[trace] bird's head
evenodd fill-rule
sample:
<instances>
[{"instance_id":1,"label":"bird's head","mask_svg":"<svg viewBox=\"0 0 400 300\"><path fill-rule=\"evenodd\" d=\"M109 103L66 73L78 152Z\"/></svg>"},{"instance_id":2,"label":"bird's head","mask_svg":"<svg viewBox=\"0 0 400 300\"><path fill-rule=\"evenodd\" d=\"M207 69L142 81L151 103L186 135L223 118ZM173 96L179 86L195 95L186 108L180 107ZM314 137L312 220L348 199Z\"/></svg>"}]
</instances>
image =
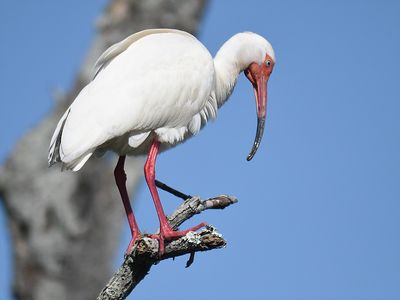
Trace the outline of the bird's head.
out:
<instances>
[{"instance_id":1,"label":"bird's head","mask_svg":"<svg viewBox=\"0 0 400 300\"><path fill-rule=\"evenodd\" d=\"M267 87L269 78L273 70L275 63L275 56L274 51L270 43L262 37L253 33L242 33L246 35L247 43L251 42L251 46L243 48L245 53L242 53L243 62L246 66L244 70L245 75L251 83L254 90L256 101L257 123L257 127L256 134L252 149L247 157L248 162L252 159L256 152L260 144L264 130L266 117L267 97Z\"/></svg>"}]
</instances>

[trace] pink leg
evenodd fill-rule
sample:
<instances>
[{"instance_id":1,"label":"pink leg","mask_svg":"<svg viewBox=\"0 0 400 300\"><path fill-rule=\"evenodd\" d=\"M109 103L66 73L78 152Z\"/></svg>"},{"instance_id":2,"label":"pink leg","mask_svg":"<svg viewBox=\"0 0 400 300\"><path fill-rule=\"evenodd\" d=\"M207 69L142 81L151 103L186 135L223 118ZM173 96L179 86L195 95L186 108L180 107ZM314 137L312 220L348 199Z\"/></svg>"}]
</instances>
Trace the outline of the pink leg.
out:
<instances>
[{"instance_id":1,"label":"pink leg","mask_svg":"<svg viewBox=\"0 0 400 300\"><path fill-rule=\"evenodd\" d=\"M145 178L151 194L158 216L160 223L160 231L159 235L154 236L159 239L160 251L160 257L164 252L164 240L170 240L181 237L185 235L190 231L194 231L206 225L204 222L190 229L182 231L174 231L171 227L168 222L161 203L156 186L155 181L155 167L156 159L158 152L160 144L156 139L154 139L144 167Z\"/></svg>"},{"instance_id":2,"label":"pink leg","mask_svg":"<svg viewBox=\"0 0 400 300\"><path fill-rule=\"evenodd\" d=\"M140 232L137 224L131 207L129 198L126 187L126 175L124 169L125 156L120 156L117 164L114 171L115 180L121 196L127 217L131 232L132 238L129 244L125 254L129 254L130 253L135 242L140 236Z\"/></svg>"}]
</instances>

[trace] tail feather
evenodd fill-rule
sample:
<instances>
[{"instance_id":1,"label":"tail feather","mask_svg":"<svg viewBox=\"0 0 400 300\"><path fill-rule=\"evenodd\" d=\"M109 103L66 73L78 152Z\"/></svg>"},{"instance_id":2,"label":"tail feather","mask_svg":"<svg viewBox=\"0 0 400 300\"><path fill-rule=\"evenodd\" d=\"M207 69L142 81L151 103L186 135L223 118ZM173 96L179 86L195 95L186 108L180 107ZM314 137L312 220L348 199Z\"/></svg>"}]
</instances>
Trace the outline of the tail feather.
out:
<instances>
[{"instance_id":1,"label":"tail feather","mask_svg":"<svg viewBox=\"0 0 400 300\"><path fill-rule=\"evenodd\" d=\"M49 167L56 163L61 161L60 156L60 151L59 153L60 147L62 134L65 123L70 112L70 109L68 109L59 121L50 142L48 157L48 163Z\"/></svg>"},{"instance_id":2,"label":"tail feather","mask_svg":"<svg viewBox=\"0 0 400 300\"><path fill-rule=\"evenodd\" d=\"M80 170L90 157L92 156L93 152L89 152L70 162L66 163L63 162L61 170L71 170L75 172L76 171Z\"/></svg>"}]
</instances>

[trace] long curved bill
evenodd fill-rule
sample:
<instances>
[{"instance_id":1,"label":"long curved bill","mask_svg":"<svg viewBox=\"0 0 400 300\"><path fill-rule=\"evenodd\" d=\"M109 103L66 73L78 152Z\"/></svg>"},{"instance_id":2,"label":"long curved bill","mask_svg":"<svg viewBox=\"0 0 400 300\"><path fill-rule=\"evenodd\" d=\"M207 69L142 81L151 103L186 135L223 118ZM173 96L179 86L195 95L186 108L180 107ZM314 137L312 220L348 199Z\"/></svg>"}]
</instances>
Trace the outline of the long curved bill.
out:
<instances>
[{"instance_id":1,"label":"long curved bill","mask_svg":"<svg viewBox=\"0 0 400 300\"><path fill-rule=\"evenodd\" d=\"M253 146L250 152L247 157L247 161L250 161L254 156L258 149L262 139L264 131L266 116L267 94L267 85L269 77L268 75L263 74L257 78L255 84L253 84L256 100L257 123L257 127L256 134L254 141Z\"/></svg>"}]
</instances>

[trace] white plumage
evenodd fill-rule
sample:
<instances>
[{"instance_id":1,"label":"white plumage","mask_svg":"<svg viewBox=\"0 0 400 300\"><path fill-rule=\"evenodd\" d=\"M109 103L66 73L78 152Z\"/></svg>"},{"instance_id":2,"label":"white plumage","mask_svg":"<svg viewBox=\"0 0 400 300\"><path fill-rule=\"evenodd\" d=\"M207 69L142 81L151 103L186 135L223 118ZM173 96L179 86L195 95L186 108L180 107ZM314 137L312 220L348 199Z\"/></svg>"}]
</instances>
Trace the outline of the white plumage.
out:
<instances>
[{"instance_id":1,"label":"white plumage","mask_svg":"<svg viewBox=\"0 0 400 300\"><path fill-rule=\"evenodd\" d=\"M184 32L170 30L162 33L149 31L137 41L131 38L114 46L100 58L96 78L82 90L60 122L51 142L51 147L58 148L59 159L54 151L50 151L50 162L61 160L67 169L78 170L97 148L107 147L121 154L133 153L148 137L151 130L155 130L160 141L172 144L181 141L189 128L192 134L198 133L201 124L199 114L207 101L214 101L209 98L213 84L214 76L212 58L206 49L192 36ZM188 64L193 65L192 69L184 68ZM113 139L112 144L103 145L108 141ZM57 146L57 139L60 135L61 139ZM142 59L149 56L153 59ZM174 58L170 57L173 52Z\"/></svg>"},{"instance_id":2,"label":"white plumage","mask_svg":"<svg viewBox=\"0 0 400 300\"><path fill-rule=\"evenodd\" d=\"M215 118L219 107L227 100L233 89L239 75L243 71L252 84L255 92L257 117L257 131L253 147L247 159L252 159L259 146L265 125L267 96L267 83L275 62L274 52L268 41L256 34L247 32L236 34L223 45L213 60L207 49L194 37L186 32L170 29L153 29L139 32L112 46L101 56L95 66L94 78L80 93L59 121L50 144L48 161L50 165L60 161L64 168L78 171L94 153L101 154L108 150L119 153L119 160L113 173L124 205L132 235L132 239L128 247L128 253L141 235L131 207L125 182L126 178L124 167L126 155L149 154L144 167L145 178L154 202L160 223L160 232L155 236L159 241L161 256L164 250L164 240L169 240L183 236L189 231L203 227L204 223L187 230L177 232L173 230L167 221L156 187L155 170L156 159L159 152L179 143L196 134L210 119Z\"/></svg>"},{"instance_id":3,"label":"white plumage","mask_svg":"<svg viewBox=\"0 0 400 300\"><path fill-rule=\"evenodd\" d=\"M61 161L64 168L78 171L95 151L102 153L107 150L112 150L121 155L147 154L154 134L161 143L161 150L170 147L197 133L208 120L215 117L218 109L231 93L239 73L255 60L261 64L267 52L274 60L274 54L271 46L264 38L252 33L241 33L230 39L221 49L214 61L207 49L193 36L185 32L171 29L153 29L139 32L112 46L98 59L95 68L95 78L83 89L58 123L50 144L49 153L49 165ZM260 45L254 45L255 40Z\"/></svg>"}]
</instances>

